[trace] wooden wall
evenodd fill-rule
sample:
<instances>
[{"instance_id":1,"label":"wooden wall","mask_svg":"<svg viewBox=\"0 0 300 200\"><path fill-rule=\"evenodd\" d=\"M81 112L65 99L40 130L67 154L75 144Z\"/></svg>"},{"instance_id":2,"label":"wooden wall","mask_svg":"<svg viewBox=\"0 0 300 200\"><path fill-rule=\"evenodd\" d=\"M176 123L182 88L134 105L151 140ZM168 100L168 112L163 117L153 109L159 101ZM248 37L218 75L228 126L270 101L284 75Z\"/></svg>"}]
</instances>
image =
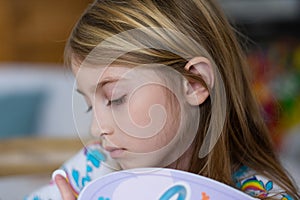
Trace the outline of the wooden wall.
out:
<instances>
[{"instance_id":1,"label":"wooden wall","mask_svg":"<svg viewBox=\"0 0 300 200\"><path fill-rule=\"evenodd\" d=\"M59 63L63 63L63 51L65 43L72 28L76 21L87 6L92 0L0 0L0 62L36 62Z\"/></svg>"}]
</instances>

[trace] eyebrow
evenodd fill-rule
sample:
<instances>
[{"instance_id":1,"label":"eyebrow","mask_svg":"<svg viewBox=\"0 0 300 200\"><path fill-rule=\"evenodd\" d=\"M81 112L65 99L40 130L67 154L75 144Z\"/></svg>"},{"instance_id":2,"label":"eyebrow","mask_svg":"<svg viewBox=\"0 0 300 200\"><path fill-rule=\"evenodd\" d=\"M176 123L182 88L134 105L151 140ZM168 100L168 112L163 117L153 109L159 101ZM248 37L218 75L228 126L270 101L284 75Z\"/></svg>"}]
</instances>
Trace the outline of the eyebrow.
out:
<instances>
[{"instance_id":1,"label":"eyebrow","mask_svg":"<svg viewBox=\"0 0 300 200\"><path fill-rule=\"evenodd\" d=\"M122 77L111 77L107 78L97 84L97 89L99 87L103 87L107 84L113 83L123 79L120 78Z\"/></svg>"},{"instance_id":2,"label":"eyebrow","mask_svg":"<svg viewBox=\"0 0 300 200\"><path fill-rule=\"evenodd\" d=\"M96 85L96 88L101 87L103 87L107 84L109 84L122 80L128 80L123 78L121 79L121 77L109 77L100 82ZM76 91L80 94L84 96L86 96L86 94L79 89L77 87Z\"/></svg>"}]
</instances>

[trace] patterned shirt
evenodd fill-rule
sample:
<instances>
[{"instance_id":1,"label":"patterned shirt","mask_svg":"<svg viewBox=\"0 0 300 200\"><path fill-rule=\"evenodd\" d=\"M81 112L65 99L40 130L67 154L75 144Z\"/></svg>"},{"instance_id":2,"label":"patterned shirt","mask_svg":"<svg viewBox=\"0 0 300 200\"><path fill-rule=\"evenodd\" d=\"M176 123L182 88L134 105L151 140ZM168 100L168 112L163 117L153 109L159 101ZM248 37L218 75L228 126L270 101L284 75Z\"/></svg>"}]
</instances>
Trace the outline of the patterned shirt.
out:
<instances>
[{"instance_id":1,"label":"patterned shirt","mask_svg":"<svg viewBox=\"0 0 300 200\"><path fill-rule=\"evenodd\" d=\"M272 180L269 180L262 176L257 174L255 171L245 166L243 166L237 171L233 174L233 179L237 188L250 195L257 198L261 198L272 197L279 200L293 200L293 199L290 195L286 194L284 190L278 186L279 185L274 184Z\"/></svg>"},{"instance_id":2,"label":"patterned shirt","mask_svg":"<svg viewBox=\"0 0 300 200\"><path fill-rule=\"evenodd\" d=\"M69 160L63 164L61 168L66 174L67 179L72 189L75 196L77 197L80 191L91 181L103 176L116 170L117 166L111 168L114 164L114 162L105 151L104 152L99 144L92 144L83 149L77 154ZM233 175L233 179L236 184L236 187L251 196L258 198L262 198L274 196L279 200L293 200L289 195L285 194L283 190L272 182L271 180L268 180L262 176L258 175L252 170L247 167L242 167ZM39 189L26 197L25 196L25 200L60 200L62 199L59 191L53 180L50 184ZM109 163L109 168L107 163Z\"/></svg>"}]
</instances>

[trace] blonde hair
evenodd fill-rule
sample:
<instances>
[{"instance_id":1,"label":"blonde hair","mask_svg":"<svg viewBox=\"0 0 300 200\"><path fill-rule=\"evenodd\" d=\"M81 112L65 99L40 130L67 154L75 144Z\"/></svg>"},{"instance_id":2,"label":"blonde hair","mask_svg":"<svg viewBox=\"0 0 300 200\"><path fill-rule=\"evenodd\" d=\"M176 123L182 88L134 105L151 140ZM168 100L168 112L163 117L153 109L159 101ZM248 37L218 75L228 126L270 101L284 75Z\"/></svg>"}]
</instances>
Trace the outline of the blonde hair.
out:
<instances>
[{"instance_id":1,"label":"blonde hair","mask_svg":"<svg viewBox=\"0 0 300 200\"><path fill-rule=\"evenodd\" d=\"M203 142L205 135L209 128L209 122L212 117L211 97L199 106L201 114L197 136L194 142L195 146L188 171L205 176L234 186L232 175L240 166L247 166L270 179L287 191L295 199L299 198L297 191L275 154L268 131L263 120L250 86L249 73L246 61L232 28L222 12L212 0L123 0L98 0L89 6L80 19L73 30L66 47L65 55L67 63L76 58L78 62L83 61L100 43L121 33L133 30L138 30L142 38L137 38L129 34L127 38L118 37L114 40L110 40L101 51L96 51L95 56L104 60L111 57L112 51L121 53L116 62L133 65L155 63L167 65L178 71L189 80L198 81L205 85L204 79L183 69L188 60L196 56L207 56L215 65L224 85L227 100L224 127L216 144L207 156L199 158L198 153ZM138 46L142 43L143 48L137 48L133 51L128 52L126 48L129 45ZM176 36L162 30L169 30L182 33ZM215 99L221 99L220 94L215 94ZM156 45L162 48L150 48ZM154 27L164 29L157 31ZM201 44L202 50L197 44Z\"/></svg>"}]
</instances>

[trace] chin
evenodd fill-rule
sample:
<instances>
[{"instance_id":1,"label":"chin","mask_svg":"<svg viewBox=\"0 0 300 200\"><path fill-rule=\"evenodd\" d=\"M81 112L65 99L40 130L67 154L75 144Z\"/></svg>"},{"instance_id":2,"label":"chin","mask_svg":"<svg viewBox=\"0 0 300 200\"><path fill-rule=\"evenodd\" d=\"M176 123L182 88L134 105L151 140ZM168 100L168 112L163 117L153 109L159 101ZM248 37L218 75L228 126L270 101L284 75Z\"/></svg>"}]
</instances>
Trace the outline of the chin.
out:
<instances>
[{"instance_id":1,"label":"chin","mask_svg":"<svg viewBox=\"0 0 300 200\"><path fill-rule=\"evenodd\" d=\"M118 161L120 165L123 170L137 168L151 168L164 167L166 166L162 166L158 163L162 163L156 160L150 159L149 158L147 155L143 155L142 158L137 158L123 159L119 159Z\"/></svg>"}]
</instances>

